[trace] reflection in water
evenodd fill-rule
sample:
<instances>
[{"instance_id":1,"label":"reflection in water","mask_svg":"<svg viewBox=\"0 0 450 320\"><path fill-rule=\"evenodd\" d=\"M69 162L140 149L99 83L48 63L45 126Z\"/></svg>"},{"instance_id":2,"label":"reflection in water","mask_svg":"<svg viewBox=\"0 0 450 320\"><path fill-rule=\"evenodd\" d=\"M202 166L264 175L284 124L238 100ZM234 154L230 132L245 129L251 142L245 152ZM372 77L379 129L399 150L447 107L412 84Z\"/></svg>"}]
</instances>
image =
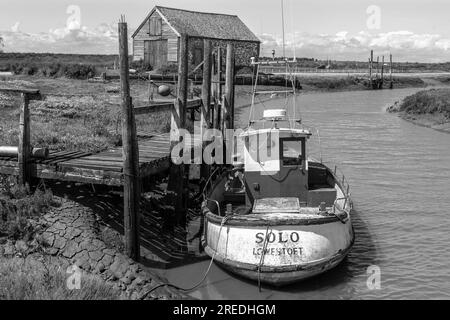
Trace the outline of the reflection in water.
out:
<instances>
[{"instance_id":1,"label":"reflection in water","mask_svg":"<svg viewBox=\"0 0 450 320\"><path fill-rule=\"evenodd\" d=\"M424 298L450 298L448 267L450 234L448 228L450 217L444 208L450 207L450 135L413 125L385 112L385 107L416 91L417 89L303 94L298 97L304 124L319 129L324 161L337 164L341 168L350 184L355 210L352 217L357 240L346 260L334 270L297 284L279 289L264 287L260 294L255 283L237 278L214 265L203 286L191 294L194 298L209 299L307 299ZM205 262L159 272L172 283L186 287L201 279L209 263ZM368 278L367 267L377 265L381 271L381 290L369 290L366 284ZM239 126L244 127L248 119L248 107L236 110ZM276 102L265 102L266 107L276 107ZM315 156L319 158L318 150L313 150Z\"/></svg>"}]
</instances>

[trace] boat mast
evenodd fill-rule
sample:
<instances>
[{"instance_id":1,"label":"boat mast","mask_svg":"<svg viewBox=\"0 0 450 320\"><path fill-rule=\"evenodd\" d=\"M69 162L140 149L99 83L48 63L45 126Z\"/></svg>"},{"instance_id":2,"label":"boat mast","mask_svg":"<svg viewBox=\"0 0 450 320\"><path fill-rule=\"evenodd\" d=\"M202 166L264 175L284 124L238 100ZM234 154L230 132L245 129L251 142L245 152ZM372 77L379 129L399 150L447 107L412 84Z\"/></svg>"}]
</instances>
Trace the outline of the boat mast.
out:
<instances>
[{"instance_id":1,"label":"boat mast","mask_svg":"<svg viewBox=\"0 0 450 320\"><path fill-rule=\"evenodd\" d=\"M284 0L281 0L281 5L282 23L282 38L283 44L282 42L283 48L283 60L286 56L285 47L285 30L284 13Z\"/></svg>"}]
</instances>

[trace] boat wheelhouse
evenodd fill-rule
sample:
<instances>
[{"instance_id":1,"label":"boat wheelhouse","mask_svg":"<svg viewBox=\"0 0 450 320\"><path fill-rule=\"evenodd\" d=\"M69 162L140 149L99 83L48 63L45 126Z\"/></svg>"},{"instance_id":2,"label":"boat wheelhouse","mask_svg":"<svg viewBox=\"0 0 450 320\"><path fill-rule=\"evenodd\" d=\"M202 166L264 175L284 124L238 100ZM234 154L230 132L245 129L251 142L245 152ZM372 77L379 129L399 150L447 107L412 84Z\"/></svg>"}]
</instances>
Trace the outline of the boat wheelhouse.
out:
<instances>
[{"instance_id":1,"label":"boat wheelhouse","mask_svg":"<svg viewBox=\"0 0 450 320\"><path fill-rule=\"evenodd\" d=\"M334 267L345 258L353 243L354 237L350 214L352 206L348 191L333 171L320 162L308 157L308 142L312 134L307 129L286 127L282 123L292 123L286 117L285 110L265 110L263 120L253 123L240 137L243 141L243 162L217 178L212 184L203 206L205 217L205 232L203 240L206 253L222 266L241 276L278 286L287 284L319 274Z\"/></svg>"}]
</instances>

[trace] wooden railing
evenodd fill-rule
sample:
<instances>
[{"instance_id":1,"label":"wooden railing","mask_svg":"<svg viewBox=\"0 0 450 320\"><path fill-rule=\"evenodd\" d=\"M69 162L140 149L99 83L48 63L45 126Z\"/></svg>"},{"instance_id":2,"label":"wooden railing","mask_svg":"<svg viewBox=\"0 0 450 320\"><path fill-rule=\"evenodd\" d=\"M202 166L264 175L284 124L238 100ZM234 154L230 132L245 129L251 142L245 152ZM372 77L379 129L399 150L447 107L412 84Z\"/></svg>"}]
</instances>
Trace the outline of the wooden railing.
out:
<instances>
[{"instance_id":1,"label":"wooden railing","mask_svg":"<svg viewBox=\"0 0 450 320\"><path fill-rule=\"evenodd\" d=\"M23 185L31 183L31 169L30 162L32 149L30 139L30 121L29 102L32 100L39 100L42 98L39 90L20 87L9 87L6 85L0 87L0 92L11 94L20 94L22 101L20 112L19 128L20 128L19 138L18 155L19 177L19 183Z\"/></svg>"}]
</instances>

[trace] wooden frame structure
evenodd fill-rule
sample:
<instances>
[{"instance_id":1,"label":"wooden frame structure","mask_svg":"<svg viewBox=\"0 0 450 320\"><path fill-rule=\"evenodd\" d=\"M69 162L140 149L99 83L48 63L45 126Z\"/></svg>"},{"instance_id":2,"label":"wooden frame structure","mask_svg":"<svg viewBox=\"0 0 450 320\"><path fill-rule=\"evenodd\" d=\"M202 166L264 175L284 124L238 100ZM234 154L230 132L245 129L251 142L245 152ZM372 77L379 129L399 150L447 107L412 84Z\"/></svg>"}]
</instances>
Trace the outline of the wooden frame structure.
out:
<instances>
[{"instance_id":1,"label":"wooden frame structure","mask_svg":"<svg viewBox=\"0 0 450 320\"><path fill-rule=\"evenodd\" d=\"M169 190L173 191L178 222L183 223L185 219L186 199L185 192L187 165L171 163L171 154L174 147L180 140L180 130L186 128L186 116L188 109L200 108L201 137L211 127L219 129L234 128L234 85L235 81L234 64L234 47L230 44L227 48L225 86L225 94L222 95L221 71L222 65L221 53L217 55L218 64L214 82L212 74L213 62L211 40L204 40L203 82L201 99L188 100L188 36L182 35L177 97L174 102L163 103L137 108L133 108L129 81L127 24L122 16L119 23L120 75L122 102L122 128L123 148L117 148L95 154L76 151L53 152L45 159L31 158L29 101L42 98L38 89L14 88L0 88L2 92L22 94L22 101L20 119L19 157L9 156L0 156L0 174L18 175L20 183L25 185L35 178L124 187L124 222L125 250L128 256L138 261L140 255L139 236L139 205L141 180L157 174L169 171ZM136 132L135 115L157 112L163 110L171 110L171 130L169 134L157 134L147 133L143 135ZM206 180L209 176L209 167L203 163L200 175ZM204 148L205 144L197 139L190 148Z\"/></svg>"}]
</instances>

